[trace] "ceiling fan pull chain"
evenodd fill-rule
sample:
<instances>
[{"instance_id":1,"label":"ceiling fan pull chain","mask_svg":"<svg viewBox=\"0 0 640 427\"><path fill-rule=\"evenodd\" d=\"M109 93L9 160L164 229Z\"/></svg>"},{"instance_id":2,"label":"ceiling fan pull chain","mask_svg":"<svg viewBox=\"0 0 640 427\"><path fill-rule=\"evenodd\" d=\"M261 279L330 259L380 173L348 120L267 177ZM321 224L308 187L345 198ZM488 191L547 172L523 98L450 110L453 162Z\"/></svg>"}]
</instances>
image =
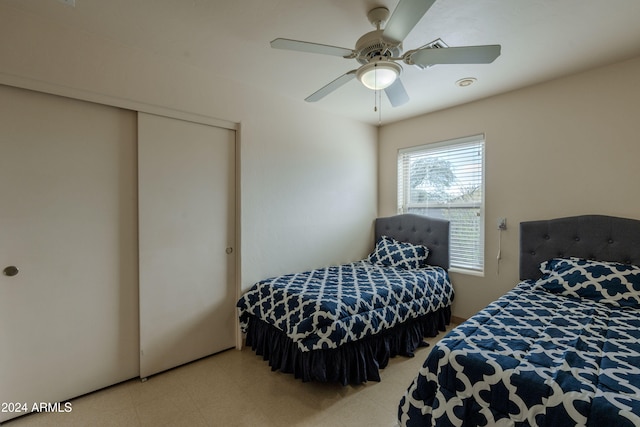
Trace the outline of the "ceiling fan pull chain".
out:
<instances>
[{"instance_id":1,"label":"ceiling fan pull chain","mask_svg":"<svg viewBox=\"0 0 640 427\"><path fill-rule=\"evenodd\" d=\"M374 112L377 112L378 110L378 100L377 93L380 91L376 90L373 90L374 96ZM374 76L374 84L375 82L375 74Z\"/></svg>"},{"instance_id":2,"label":"ceiling fan pull chain","mask_svg":"<svg viewBox=\"0 0 640 427\"><path fill-rule=\"evenodd\" d=\"M380 127L381 123L381 113L382 107L381 98L382 100L381 92L383 91L379 90L375 92L379 93L378 94L378 105L379 103L378 113L379 117L378 118L378 124Z\"/></svg>"}]
</instances>

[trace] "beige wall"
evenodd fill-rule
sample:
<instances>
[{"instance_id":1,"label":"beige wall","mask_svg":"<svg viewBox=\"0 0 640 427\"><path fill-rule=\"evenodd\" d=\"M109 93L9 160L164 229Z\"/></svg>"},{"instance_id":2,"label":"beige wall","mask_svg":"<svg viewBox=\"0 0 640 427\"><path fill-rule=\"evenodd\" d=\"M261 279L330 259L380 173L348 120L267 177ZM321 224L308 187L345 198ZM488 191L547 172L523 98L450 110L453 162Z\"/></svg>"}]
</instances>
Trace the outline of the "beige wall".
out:
<instances>
[{"instance_id":1,"label":"beige wall","mask_svg":"<svg viewBox=\"0 0 640 427\"><path fill-rule=\"evenodd\" d=\"M485 276L477 277L453 273L452 278L457 293L453 311L454 316L467 318L515 285L518 280L518 225L520 221L584 214L606 214L640 219L640 86L635 82L640 73L640 57L627 61L446 110L385 126L379 131L379 215L394 215L396 207L396 169L397 149L481 133L486 134L486 207ZM495 225L498 217L507 217L508 228L502 235L502 259L499 272L497 267L498 233Z\"/></svg>"},{"instance_id":2,"label":"beige wall","mask_svg":"<svg viewBox=\"0 0 640 427\"><path fill-rule=\"evenodd\" d=\"M372 224L377 210L377 132L375 127L324 113L304 102L270 95L245 83L221 79L209 71L198 69L63 26L59 26L33 15L17 11L5 5L0 5L0 83L33 88L70 96L123 103L129 101L202 115L241 124L240 167L242 247L242 287L246 288L259 278L363 257L372 245Z\"/></svg>"},{"instance_id":3,"label":"beige wall","mask_svg":"<svg viewBox=\"0 0 640 427\"><path fill-rule=\"evenodd\" d=\"M639 58L618 64L383 127L379 132L379 151L376 142L376 128L325 113L304 102L272 96L243 82L220 79L211 73L49 22L0 4L0 83L39 87L62 94L135 101L241 124L241 166L242 288L265 276L358 258L370 250L371 224L376 212L383 216L395 213L396 153L399 148L485 132L487 138L486 267L485 278L452 274L457 293L453 314L466 318L514 285L517 280L518 221L586 213L601 213L640 218L640 200L638 194L640 146L637 133L640 114ZM498 235L493 226L498 216L507 217L509 228L503 235L503 258L499 276L495 259Z\"/></svg>"}]
</instances>

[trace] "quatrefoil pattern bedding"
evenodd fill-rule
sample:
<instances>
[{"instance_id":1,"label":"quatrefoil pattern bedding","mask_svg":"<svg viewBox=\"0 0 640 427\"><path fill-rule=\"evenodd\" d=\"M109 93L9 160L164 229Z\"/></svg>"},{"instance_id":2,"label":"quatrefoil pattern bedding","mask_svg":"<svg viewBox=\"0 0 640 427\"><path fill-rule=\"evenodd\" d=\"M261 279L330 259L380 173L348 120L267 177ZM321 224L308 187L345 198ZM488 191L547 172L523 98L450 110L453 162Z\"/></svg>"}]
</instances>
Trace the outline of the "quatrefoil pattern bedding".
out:
<instances>
[{"instance_id":1,"label":"quatrefoil pattern bedding","mask_svg":"<svg viewBox=\"0 0 640 427\"><path fill-rule=\"evenodd\" d=\"M246 332L250 314L280 329L295 342L301 351L338 348L342 344L374 335L407 321L449 306L453 299L453 290L446 270L433 266L417 269L406 269L376 264L363 261L277 277L258 282L237 302L242 330Z\"/></svg>"},{"instance_id":2,"label":"quatrefoil pattern bedding","mask_svg":"<svg viewBox=\"0 0 640 427\"><path fill-rule=\"evenodd\" d=\"M545 290L540 283L525 281L451 332L435 346L399 404L399 419L401 426L491 426L498 425L521 426L640 426L640 310L628 307L624 308L585 298L568 297Z\"/></svg>"},{"instance_id":3,"label":"quatrefoil pattern bedding","mask_svg":"<svg viewBox=\"0 0 640 427\"><path fill-rule=\"evenodd\" d=\"M589 299L618 307L640 308L640 267L626 264L588 260L573 257L567 259L557 258L544 262L541 266L541 270L544 275L538 284L547 291L572 297Z\"/></svg>"},{"instance_id":4,"label":"quatrefoil pattern bedding","mask_svg":"<svg viewBox=\"0 0 640 427\"><path fill-rule=\"evenodd\" d=\"M373 264L377 264L402 268L407 269L421 268L427 265L426 261L429 254L429 249L424 246L401 242L387 236L382 236L377 242L374 250L369 256L367 260Z\"/></svg>"}]
</instances>

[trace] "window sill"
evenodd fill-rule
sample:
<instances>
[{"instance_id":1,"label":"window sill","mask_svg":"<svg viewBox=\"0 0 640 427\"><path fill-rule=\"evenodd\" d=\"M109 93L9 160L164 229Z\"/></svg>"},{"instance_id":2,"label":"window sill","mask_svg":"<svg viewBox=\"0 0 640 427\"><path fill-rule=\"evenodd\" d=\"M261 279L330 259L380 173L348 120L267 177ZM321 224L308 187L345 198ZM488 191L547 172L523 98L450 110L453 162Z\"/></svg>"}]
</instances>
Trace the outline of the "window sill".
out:
<instances>
[{"instance_id":1,"label":"window sill","mask_svg":"<svg viewBox=\"0 0 640 427\"><path fill-rule=\"evenodd\" d=\"M468 275L480 277L484 277L484 271L471 270L457 267L451 267L448 272L451 272Z\"/></svg>"}]
</instances>

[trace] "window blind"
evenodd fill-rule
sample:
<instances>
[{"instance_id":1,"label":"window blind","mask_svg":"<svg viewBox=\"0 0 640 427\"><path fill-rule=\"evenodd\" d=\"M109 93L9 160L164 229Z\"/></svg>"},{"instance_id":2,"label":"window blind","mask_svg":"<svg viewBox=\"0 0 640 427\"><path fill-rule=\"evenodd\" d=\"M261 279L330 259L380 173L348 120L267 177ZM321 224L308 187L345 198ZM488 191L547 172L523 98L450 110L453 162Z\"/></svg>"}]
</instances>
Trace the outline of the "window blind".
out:
<instances>
[{"instance_id":1,"label":"window blind","mask_svg":"<svg viewBox=\"0 0 640 427\"><path fill-rule=\"evenodd\" d=\"M450 244L451 266L458 269L482 272L484 267L484 135L469 137L400 150L398 156L398 213L416 213L449 220L451 233Z\"/></svg>"}]
</instances>

